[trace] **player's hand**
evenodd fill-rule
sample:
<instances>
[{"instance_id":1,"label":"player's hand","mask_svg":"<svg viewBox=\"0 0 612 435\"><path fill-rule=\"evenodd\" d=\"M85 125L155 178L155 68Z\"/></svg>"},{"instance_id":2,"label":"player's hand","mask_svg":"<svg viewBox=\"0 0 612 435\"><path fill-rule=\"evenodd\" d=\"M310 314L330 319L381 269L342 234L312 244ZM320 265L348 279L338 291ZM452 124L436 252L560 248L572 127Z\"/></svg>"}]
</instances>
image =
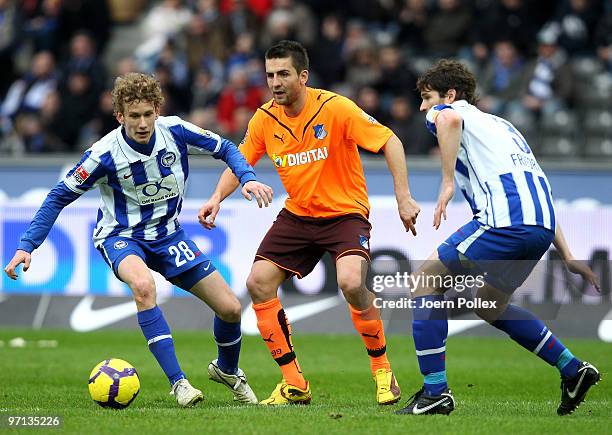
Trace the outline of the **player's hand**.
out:
<instances>
[{"instance_id":1,"label":"player's hand","mask_svg":"<svg viewBox=\"0 0 612 435\"><path fill-rule=\"evenodd\" d=\"M418 215L420 212L420 207L416 201L412 197L408 197L398 202L398 209L400 217L405 228L407 232L410 231L414 236L418 235L415 227Z\"/></svg>"},{"instance_id":2,"label":"player's hand","mask_svg":"<svg viewBox=\"0 0 612 435\"><path fill-rule=\"evenodd\" d=\"M446 208L448 204L452 198L454 194L454 184L449 183L442 186L439 196L434 214L433 227L437 230L441 224L442 218L445 220L447 219Z\"/></svg>"},{"instance_id":3,"label":"player's hand","mask_svg":"<svg viewBox=\"0 0 612 435\"><path fill-rule=\"evenodd\" d=\"M570 272L581 275L584 280L588 282L600 293L600 284L597 276L591 269L588 265L581 261L572 259L564 262L566 266Z\"/></svg>"},{"instance_id":4,"label":"player's hand","mask_svg":"<svg viewBox=\"0 0 612 435\"><path fill-rule=\"evenodd\" d=\"M252 201L252 195L256 198L259 208L262 208L263 206L268 207L272 201L273 195L273 191L271 187L265 184L255 181L250 181L245 183L241 191L242 194L247 200Z\"/></svg>"},{"instance_id":5,"label":"player's hand","mask_svg":"<svg viewBox=\"0 0 612 435\"><path fill-rule=\"evenodd\" d=\"M16 270L19 264L24 264L23 271L25 272L29 269L31 261L31 254L25 251L18 249L12 259L5 268L4 270L8 277L14 280L16 280L18 276Z\"/></svg>"},{"instance_id":6,"label":"player's hand","mask_svg":"<svg viewBox=\"0 0 612 435\"><path fill-rule=\"evenodd\" d=\"M203 227L209 230L215 228L214 222L217 215L220 209L220 202L216 200L211 198L200 208L198 215L198 220Z\"/></svg>"}]
</instances>

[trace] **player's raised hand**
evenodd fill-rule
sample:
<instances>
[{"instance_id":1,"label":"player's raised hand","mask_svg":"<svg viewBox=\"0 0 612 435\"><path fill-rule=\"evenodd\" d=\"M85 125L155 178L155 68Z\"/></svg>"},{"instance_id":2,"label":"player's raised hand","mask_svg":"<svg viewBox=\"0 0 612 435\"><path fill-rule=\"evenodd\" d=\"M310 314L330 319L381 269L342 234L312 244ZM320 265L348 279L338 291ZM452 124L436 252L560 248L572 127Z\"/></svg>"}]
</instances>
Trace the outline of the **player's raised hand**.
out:
<instances>
[{"instance_id":1,"label":"player's raised hand","mask_svg":"<svg viewBox=\"0 0 612 435\"><path fill-rule=\"evenodd\" d=\"M255 181L250 181L245 183L241 191L242 194L247 200L252 201L252 195L256 198L259 208L262 208L263 206L268 207L272 201L273 195L273 191L271 187L265 184Z\"/></svg>"},{"instance_id":2,"label":"player's raised hand","mask_svg":"<svg viewBox=\"0 0 612 435\"><path fill-rule=\"evenodd\" d=\"M398 202L398 209L400 217L405 228L407 232L410 231L413 235L417 235L416 227L415 227L418 215L420 212L420 207L416 201L411 197L407 197L402 200Z\"/></svg>"},{"instance_id":3,"label":"player's raised hand","mask_svg":"<svg viewBox=\"0 0 612 435\"><path fill-rule=\"evenodd\" d=\"M454 184L443 184L439 196L434 214L433 227L437 230L441 224L442 218L445 220L447 219L446 208L448 204L452 198L454 194Z\"/></svg>"},{"instance_id":4,"label":"player's raised hand","mask_svg":"<svg viewBox=\"0 0 612 435\"><path fill-rule=\"evenodd\" d=\"M28 270L30 266L31 260L31 254L25 251L18 249L12 259L5 268L4 270L8 277L14 280L16 280L18 276L16 270L19 264L24 264L23 269L24 272Z\"/></svg>"},{"instance_id":5,"label":"player's raised hand","mask_svg":"<svg viewBox=\"0 0 612 435\"><path fill-rule=\"evenodd\" d=\"M570 272L581 275L583 279L590 283L600 293L600 284L597 276L588 265L581 261L571 259L573 260L565 261L566 266Z\"/></svg>"},{"instance_id":6,"label":"player's raised hand","mask_svg":"<svg viewBox=\"0 0 612 435\"><path fill-rule=\"evenodd\" d=\"M217 215L220 209L220 202L216 200L211 198L200 208L198 215L198 220L203 227L209 230L215 228L214 222Z\"/></svg>"}]
</instances>

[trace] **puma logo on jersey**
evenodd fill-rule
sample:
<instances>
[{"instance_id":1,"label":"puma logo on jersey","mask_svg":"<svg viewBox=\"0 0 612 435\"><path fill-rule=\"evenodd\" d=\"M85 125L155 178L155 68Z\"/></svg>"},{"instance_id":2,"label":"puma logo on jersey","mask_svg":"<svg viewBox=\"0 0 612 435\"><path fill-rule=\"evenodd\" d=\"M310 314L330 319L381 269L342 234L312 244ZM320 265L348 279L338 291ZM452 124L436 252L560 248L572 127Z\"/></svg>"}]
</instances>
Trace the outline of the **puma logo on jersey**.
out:
<instances>
[{"instance_id":1,"label":"puma logo on jersey","mask_svg":"<svg viewBox=\"0 0 612 435\"><path fill-rule=\"evenodd\" d=\"M284 144L284 134L280 136L275 133L274 133L273 137L279 140Z\"/></svg>"},{"instance_id":2,"label":"puma logo on jersey","mask_svg":"<svg viewBox=\"0 0 612 435\"><path fill-rule=\"evenodd\" d=\"M280 155L275 153L272 154L272 161L277 168L282 167L289 167L307 164L327 159L328 157L328 151L326 146L321 148L318 148L307 151L291 154Z\"/></svg>"},{"instance_id":3,"label":"puma logo on jersey","mask_svg":"<svg viewBox=\"0 0 612 435\"><path fill-rule=\"evenodd\" d=\"M269 342L271 343L275 341L273 340L272 339L273 334L272 332L268 338L264 338L262 337L265 342Z\"/></svg>"}]
</instances>

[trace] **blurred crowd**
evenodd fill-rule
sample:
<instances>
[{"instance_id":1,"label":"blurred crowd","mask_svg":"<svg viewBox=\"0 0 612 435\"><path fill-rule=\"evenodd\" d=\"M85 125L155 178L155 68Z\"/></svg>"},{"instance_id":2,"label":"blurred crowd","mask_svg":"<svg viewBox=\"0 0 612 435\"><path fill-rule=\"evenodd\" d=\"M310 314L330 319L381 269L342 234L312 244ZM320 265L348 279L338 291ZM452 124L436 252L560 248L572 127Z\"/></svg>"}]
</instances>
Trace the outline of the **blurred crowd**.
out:
<instances>
[{"instance_id":1,"label":"blurred crowd","mask_svg":"<svg viewBox=\"0 0 612 435\"><path fill-rule=\"evenodd\" d=\"M154 0L0 0L0 153L81 152L116 126L110 93L115 76L131 71L153 72L163 85L166 101L161 114L176 114L239 142L255 109L270 98L266 85L263 57L266 48L280 39L295 39L307 46L311 62L309 86L326 88L354 99L359 106L395 131L402 141L407 154L435 154L436 140L426 131L415 86L417 77L439 57L456 57L466 62L478 76L481 109L508 118L527 135L533 147L548 155L585 156L612 156L612 0ZM138 29L139 40L115 41L114 46L133 45L132 55L117 58L108 52L114 38L124 37L126 28Z\"/></svg>"}]
</instances>

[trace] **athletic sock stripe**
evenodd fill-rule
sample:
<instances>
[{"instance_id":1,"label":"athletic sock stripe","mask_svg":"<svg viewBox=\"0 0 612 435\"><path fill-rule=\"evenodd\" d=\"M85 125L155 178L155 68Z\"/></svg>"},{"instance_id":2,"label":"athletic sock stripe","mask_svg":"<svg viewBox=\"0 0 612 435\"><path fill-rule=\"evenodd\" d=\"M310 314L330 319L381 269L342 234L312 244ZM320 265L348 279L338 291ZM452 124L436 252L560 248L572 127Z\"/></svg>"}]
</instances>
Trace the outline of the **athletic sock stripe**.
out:
<instances>
[{"instance_id":1,"label":"athletic sock stripe","mask_svg":"<svg viewBox=\"0 0 612 435\"><path fill-rule=\"evenodd\" d=\"M275 360L279 366L282 366L288 364L297 358L294 352L293 351L288 353L287 353L278 358L275 358Z\"/></svg>"},{"instance_id":2,"label":"athletic sock stripe","mask_svg":"<svg viewBox=\"0 0 612 435\"><path fill-rule=\"evenodd\" d=\"M236 344L240 342L242 338L241 334L238 338L233 341L226 343L222 343L218 341L215 338L215 343L219 346L224 347L228 347Z\"/></svg>"},{"instance_id":3,"label":"athletic sock stripe","mask_svg":"<svg viewBox=\"0 0 612 435\"><path fill-rule=\"evenodd\" d=\"M441 346L443 347L433 349L417 350L416 351L416 355L419 356L423 356L441 353L446 351L445 350L445 346Z\"/></svg>"},{"instance_id":4,"label":"athletic sock stripe","mask_svg":"<svg viewBox=\"0 0 612 435\"><path fill-rule=\"evenodd\" d=\"M535 349L534 349L533 353L538 354L546 342L552 335L552 334L550 330L548 330L545 336Z\"/></svg>"},{"instance_id":5,"label":"athletic sock stripe","mask_svg":"<svg viewBox=\"0 0 612 435\"><path fill-rule=\"evenodd\" d=\"M386 345L382 347L377 349L366 349L369 356L374 357L379 357L385 354L386 352Z\"/></svg>"},{"instance_id":6,"label":"athletic sock stripe","mask_svg":"<svg viewBox=\"0 0 612 435\"><path fill-rule=\"evenodd\" d=\"M447 381L446 375L446 371L440 371L442 372L437 372L428 374L424 376L424 383L427 384L439 384L446 383Z\"/></svg>"},{"instance_id":7,"label":"athletic sock stripe","mask_svg":"<svg viewBox=\"0 0 612 435\"><path fill-rule=\"evenodd\" d=\"M570 349L565 349L560 355L555 365L560 370L564 368L574 357L574 355L568 350Z\"/></svg>"},{"instance_id":8,"label":"athletic sock stripe","mask_svg":"<svg viewBox=\"0 0 612 435\"><path fill-rule=\"evenodd\" d=\"M166 339L172 339L172 336L168 334L169 335L163 335L157 336L152 338L147 341L148 345L150 345L156 342Z\"/></svg>"}]
</instances>

